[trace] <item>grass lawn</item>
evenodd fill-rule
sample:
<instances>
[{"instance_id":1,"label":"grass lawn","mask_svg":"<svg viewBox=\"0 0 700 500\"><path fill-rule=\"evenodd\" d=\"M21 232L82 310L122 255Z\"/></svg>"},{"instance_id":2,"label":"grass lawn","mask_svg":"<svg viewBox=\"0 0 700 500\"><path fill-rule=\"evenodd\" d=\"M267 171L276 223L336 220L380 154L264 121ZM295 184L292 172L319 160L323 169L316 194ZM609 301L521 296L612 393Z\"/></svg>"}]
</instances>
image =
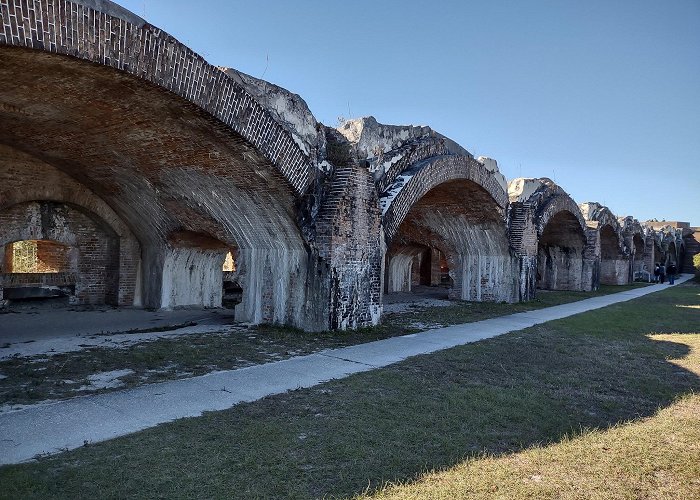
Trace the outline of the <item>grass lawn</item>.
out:
<instances>
[{"instance_id":1,"label":"grass lawn","mask_svg":"<svg viewBox=\"0 0 700 500\"><path fill-rule=\"evenodd\" d=\"M107 392L149 383L195 376L219 370L229 370L312 353L323 349L347 346L415 332L417 325L440 326L471 322L508 314L536 309L626 290L646 284L636 284L623 286L603 286L595 292L540 292L535 300L517 304L461 302L445 307L416 308L410 312L386 314L382 325L357 331L308 333L292 329L264 325L248 329L240 327L223 328L220 334L192 334L138 343L125 348L97 347L49 356L17 357L0 362L0 404L30 404L49 399L65 399L80 395ZM123 370L114 387L100 387L90 383L90 375Z\"/></svg>"},{"instance_id":2,"label":"grass lawn","mask_svg":"<svg viewBox=\"0 0 700 500\"><path fill-rule=\"evenodd\" d=\"M342 497L368 495L405 498L499 497L504 498L700 498L700 285L685 284L639 299L430 355L416 357L388 367L189 419L184 419L111 441L88 446L31 463L0 468L0 498L119 498Z\"/></svg>"}]
</instances>

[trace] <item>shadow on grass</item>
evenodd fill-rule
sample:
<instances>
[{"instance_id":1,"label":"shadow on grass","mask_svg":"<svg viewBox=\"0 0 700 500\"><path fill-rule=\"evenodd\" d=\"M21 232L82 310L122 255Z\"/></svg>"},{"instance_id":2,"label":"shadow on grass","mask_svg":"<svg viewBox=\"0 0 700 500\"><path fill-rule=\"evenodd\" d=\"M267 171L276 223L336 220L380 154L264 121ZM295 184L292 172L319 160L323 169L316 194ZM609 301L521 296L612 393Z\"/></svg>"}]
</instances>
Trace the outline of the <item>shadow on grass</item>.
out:
<instances>
[{"instance_id":1,"label":"shadow on grass","mask_svg":"<svg viewBox=\"0 0 700 500\"><path fill-rule=\"evenodd\" d=\"M540 444L554 443L587 429L600 428L649 416L688 392L700 391L700 377L671 362L700 349L700 335L690 335L681 342L657 341L648 336L659 333L698 334L699 310L674 306L698 304L697 285L673 288L658 294L431 355L417 357L381 370L359 374L309 389L294 391L193 419L184 419L133 435L41 460L37 463L0 468L1 496L22 497L285 497L349 496L380 487L388 481L410 481L423 471L446 469L472 456L509 453Z\"/></svg>"}]
</instances>

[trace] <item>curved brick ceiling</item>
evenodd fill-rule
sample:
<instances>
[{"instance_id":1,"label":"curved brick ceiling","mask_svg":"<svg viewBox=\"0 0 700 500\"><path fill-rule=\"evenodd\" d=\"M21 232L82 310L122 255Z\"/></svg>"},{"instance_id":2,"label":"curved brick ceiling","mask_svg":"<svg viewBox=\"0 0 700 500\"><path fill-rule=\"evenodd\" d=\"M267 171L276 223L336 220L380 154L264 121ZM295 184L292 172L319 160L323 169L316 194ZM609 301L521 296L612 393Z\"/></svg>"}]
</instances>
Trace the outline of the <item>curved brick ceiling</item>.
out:
<instances>
[{"instance_id":1,"label":"curved brick ceiling","mask_svg":"<svg viewBox=\"0 0 700 500\"><path fill-rule=\"evenodd\" d=\"M300 241L294 208L295 193L281 173L250 144L206 112L172 93L117 70L66 56L0 45L0 84L3 90L0 100L0 142L34 156L63 170L105 200L129 225L142 242L163 241L171 232L184 230L206 233L227 243L247 247L274 247L280 239Z\"/></svg>"},{"instance_id":2,"label":"curved brick ceiling","mask_svg":"<svg viewBox=\"0 0 700 500\"><path fill-rule=\"evenodd\" d=\"M398 179L383 195L385 237L389 243L397 233L401 224L411 210L426 204L431 205L433 198L447 200L461 206L460 210L474 221L483 220L497 220L505 227L503 212L508 200L506 192L492 173L482 164L472 158L455 155L446 155L432 158L419 162L402 174ZM448 195L439 195L441 184L448 191ZM454 186L458 186L463 191L455 191ZM431 196L422 201L430 192Z\"/></svg>"},{"instance_id":3,"label":"curved brick ceiling","mask_svg":"<svg viewBox=\"0 0 700 500\"><path fill-rule=\"evenodd\" d=\"M21 2L0 0L0 45L31 48L36 50L67 55L117 69L177 94L219 120L221 124L247 140L283 174L298 195L304 192L312 180L313 171L308 158L290 135L247 91L221 70L207 63L204 59L170 35L109 0L29 0Z\"/></svg>"}]
</instances>

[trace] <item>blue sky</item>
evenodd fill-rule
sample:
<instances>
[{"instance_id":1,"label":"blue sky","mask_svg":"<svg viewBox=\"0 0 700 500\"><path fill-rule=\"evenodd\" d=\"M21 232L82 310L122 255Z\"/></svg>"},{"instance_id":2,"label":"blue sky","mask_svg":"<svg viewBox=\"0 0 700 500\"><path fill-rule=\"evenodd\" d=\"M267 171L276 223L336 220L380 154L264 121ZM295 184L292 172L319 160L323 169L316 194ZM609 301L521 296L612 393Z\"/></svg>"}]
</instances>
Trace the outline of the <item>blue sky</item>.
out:
<instances>
[{"instance_id":1,"label":"blue sky","mask_svg":"<svg viewBox=\"0 0 700 500\"><path fill-rule=\"evenodd\" d=\"M617 215L687 221L700 226L700 0L656 0L408 1L350 1L121 0L117 2L182 41L214 65L229 66L301 94L318 120L333 127L340 117L375 116L381 123L427 125L461 144L472 153L496 158L506 178L547 176L556 180L577 202L596 201L606 204Z\"/></svg>"}]
</instances>

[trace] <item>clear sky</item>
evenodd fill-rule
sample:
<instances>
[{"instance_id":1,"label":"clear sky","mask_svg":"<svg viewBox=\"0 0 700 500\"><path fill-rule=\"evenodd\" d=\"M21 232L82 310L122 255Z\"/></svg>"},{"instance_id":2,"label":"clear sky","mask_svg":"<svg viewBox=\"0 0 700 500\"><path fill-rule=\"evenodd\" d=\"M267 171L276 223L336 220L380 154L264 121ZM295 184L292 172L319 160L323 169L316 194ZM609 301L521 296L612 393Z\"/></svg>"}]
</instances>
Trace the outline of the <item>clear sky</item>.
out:
<instances>
[{"instance_id":1,"label":"clear sky","mask_svg":"<svg viewBox=\"0 0 700 500\"><path fill-rule=\"evenodd\" d=\"M339 117L375 116L380 123L427 125L461 144L476 156L493 156L507 178L550 176L578 202L597 201L605 204L617 215L632 215L638 219L683 220L700 227L700 0L494 0L468 1L356 0L343 2L332 0L116 0L120 4L179 39L215 65L229 66L300 94L320 122L335 127Z\"/></svg>"}]
</instances>

